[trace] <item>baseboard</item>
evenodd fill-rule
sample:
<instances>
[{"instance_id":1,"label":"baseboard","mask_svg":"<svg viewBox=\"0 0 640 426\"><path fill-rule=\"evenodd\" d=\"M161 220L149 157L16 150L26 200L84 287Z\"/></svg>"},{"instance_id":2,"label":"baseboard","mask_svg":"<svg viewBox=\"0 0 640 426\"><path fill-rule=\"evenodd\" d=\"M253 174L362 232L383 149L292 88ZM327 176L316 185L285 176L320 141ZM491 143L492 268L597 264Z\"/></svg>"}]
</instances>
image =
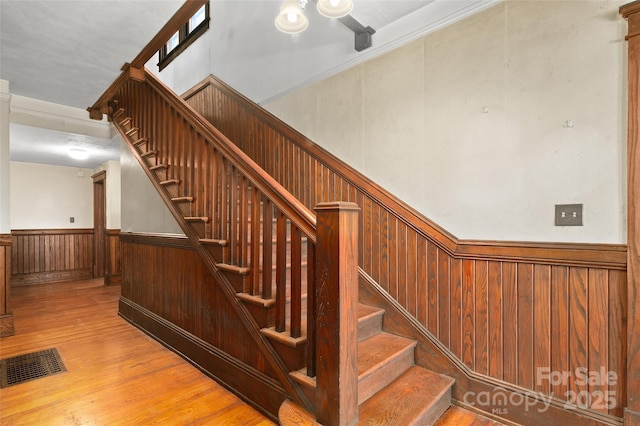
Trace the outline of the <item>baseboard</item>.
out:
<instances>
[{"instance_id":1,"label":"baseboard","mask_svg":"<svg viewBox=\"0 0 640 426\"><path fill-rule=\"evenodd\" d=\"M26 274L16 274L11 276L11 286L22 286L39 284L52 282L56 282L89 279L93 278L93 271L90 269L82 269L78 270L61 271L53 272L49 272Z\"/></svg>"},{"instance_id":2,"label":"baseboard","mask_svg":"<svg viewBox=\"0 0 640 426\"><path fill-rule=\"evenodd\" d=\"M121 296L119 304L119 315L192 364L220 384L231 391L253 407L277 423L278 410L283 401L288 398L284 388L276 381L263 373L241 362L222 351L131 301Z\"/></svg>"},{"instance_id":3,"label":"baseboard","mask_svg":"<svg viewBox=\"0 0 640 426\"><path fill-rule=\"evenodd\" d=\"M0 337L6 337L15 335L15 330L13 320L13 314L11 313L0 316Z\"/></svg>"}]
</instances>

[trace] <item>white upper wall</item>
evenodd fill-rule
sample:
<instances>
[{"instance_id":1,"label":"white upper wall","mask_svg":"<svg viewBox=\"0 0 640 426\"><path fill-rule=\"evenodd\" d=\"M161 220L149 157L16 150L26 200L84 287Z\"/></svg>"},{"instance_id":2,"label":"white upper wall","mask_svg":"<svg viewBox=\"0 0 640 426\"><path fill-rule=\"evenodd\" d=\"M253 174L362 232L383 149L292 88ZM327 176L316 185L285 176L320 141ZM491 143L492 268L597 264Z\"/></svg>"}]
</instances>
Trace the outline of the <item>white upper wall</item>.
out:
<instances>
[{"instance_id":1,"label":"white upper wall","mask_svg":"<svg viewBox=\"0 0 640 426\"><path fill-rule=\"evenodd\" d=\"M618 7L626 1L505 1L505 2L338 75L267 105L268 109L460 238L471 239L625 243L625 182L626 106L624 21L618 14ZM554 227L554 204L584 203L584 227Z\"/></svg>"},{"instance_id":2,"label":"white upper wall","mask_svg":"<svg viewBox=\"0 0 640 426\"><path fill-rule=\"evenodd\" d=\"M15 162L10 162L10 202L11 230L26 229L54 229L93 228L93 189L92 170L67 167ZM74 217L74 223L70 223L70 217Z\"/></svg>"},{"instance_id":3,"label":"white upper wall","mask_svg":"<svg viewBox=\"0 0 640 426\"><path fill-rule=\"evenodd\" d=\"M545 1L507 0L473 16L409 42L400 47L312 85L304 86L348 64L354 52L343 27L330 28L330 22L312 17L309 30L296 38L275 32L271 18L260 21L259 34L247 42L248 32L242 30L240 7L246 15L275 16L272 2L212 2L212 28L161 73L161 79L178 93L183 93L212 72L258 103L268 101L284 93L289 94L266 104L267 108L461 239L625 243L626 45L624 38L626 24L617 11L626 0ZM554 204L584 203L584 227L554 227ZM303 43L316 31L324 32L324 42L310 45ZM374 34L374 45L391 33L391 27ZM456 2L438 2L440 8ZM155 71L155 57L148 66ZM281 48L272 47L276 37Z\"/></svg>"},{"instance_id":4,"label":"white upper wall","mask_svg":"<svg viewBox=\"0 0 640 426\"><path fill-rule=\"evenodd\" d=\"M9 82L5 80L0 80L0 234L9 234L11 229L10 224L10 174L9 170L10 158L10 135L9 131L10 111L10 105L11 97L9 89Z\"/></svg>"},{"instance_id":5,"label":"white upper wall","mask_svg":"<svg viewBox=\"0 0 640 426\"><path fill-rule=\"evenodd\" d=\"M122 183L121 232L128 232L158 234L184 235L181 229L142 168L126 143L122 140L120 166Z\"/></svg>"},{"instance_id":6,"label":"white upper wall","mask_svg":"<svg viewBox=\"0 0 640 426\"><path fill-rule=\"evenodd\" d=\"M309 3L304 13L309 21L309 28L302 33L294 35L285 34L276 29L274 22L283 0L216 0L210 2L211 28L160 73L157 66L157 54L147 64L147 68L160 76L161 80L177 93L183 93L212 73L254 101L261 104L328 77L378 55L494 4L499 0L468 0L408 1L390 0L357 2L352 15L365 26L374 25L373 46L361 52L354 50L354 32L335 20L327 19L318 13L313 2Z\"/></svg>"}]
</instances>

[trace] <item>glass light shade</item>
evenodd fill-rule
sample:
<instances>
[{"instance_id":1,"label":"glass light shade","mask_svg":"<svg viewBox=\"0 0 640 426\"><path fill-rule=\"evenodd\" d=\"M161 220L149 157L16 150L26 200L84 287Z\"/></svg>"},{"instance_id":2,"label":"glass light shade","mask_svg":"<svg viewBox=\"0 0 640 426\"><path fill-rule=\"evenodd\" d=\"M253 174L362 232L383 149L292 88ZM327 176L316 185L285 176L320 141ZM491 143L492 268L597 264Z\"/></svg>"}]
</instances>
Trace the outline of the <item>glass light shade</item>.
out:
<instances>
[{"instance_id":1,"label":"glass light shade","mask_svg":"<svg viewBox=\"0 0 640 426\"><path fill-rule=\"evenodd\" d=\"M70 149L68 154L71 158L79 160L83 160L88 158L88 152L82 149L74 148Z\"/></svg>"},{"instance_id":2,"label":"glass light shade","mask_svg":"<svg viewBox=\"0 0 640 426\"><path fill-rule=\"evenodd\" d=\"M347 15L351 12L353 8L353 4L352 0L317 0L317 9L320 14L326 17L331 18L339 18L343 17Z\"/></svg>"},{"instance_id":3,"label":"glass light shade","mask_svg":"<svg viewBox=\"0 0 640 426\"><path fill-rule=\"evenodd\" d=\"M275 25L279 31L291 34L299 33L305 30L308 26L308 20L304 15L301 8L296 0L287 0L282 4L279 15L275 18Z\"/></svg>"}]
</instances>

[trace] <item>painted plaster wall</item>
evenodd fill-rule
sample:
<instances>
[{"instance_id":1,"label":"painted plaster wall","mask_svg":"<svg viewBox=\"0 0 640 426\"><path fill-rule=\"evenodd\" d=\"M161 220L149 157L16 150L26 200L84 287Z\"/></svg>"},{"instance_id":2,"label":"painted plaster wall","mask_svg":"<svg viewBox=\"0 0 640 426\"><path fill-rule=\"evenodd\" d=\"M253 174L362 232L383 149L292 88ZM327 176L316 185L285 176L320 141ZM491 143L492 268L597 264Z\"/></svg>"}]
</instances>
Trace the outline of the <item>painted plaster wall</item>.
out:
<instances>
[{"instance_id":1,"label":"painted plaster wall","mask_svg":"<svg viewBox=\"0 0 640 426\"><path fill-rule=\"evenodd\" d=\"M268 109L460 238L469 239L625 243L626 69L625 21L617 14L622 1L517 1L505 2L342 73L267 104ZM584 203L584 227L554 227L554 204Z\"/></svg>"},{"instance_id":2,"label":"painted plaster wall","mask_svg":"<svg viewBox=\"0 0 640 426\"><path fill-rule=\"evenodd\" d=\"M120 160L122 205L121 206L121 232L129 232L159 234L171 234L184 235L181 229L160 197L142 168L126 144L121 141L121 155Z\"/></svg>"},{"instance_id":3,"label":"painted plaster wall","mask_svg":"<svg viewBox=\"0 0 640 426\"><path fill-rule=\"evenodd\" d=\"M67 167L17 162L10 162L10 202L11 230L30 229L56 229L93 228L93 189L92 170ZM74 217L74 223L70 223L70 217Z\"/></svg>"}]
</instances>

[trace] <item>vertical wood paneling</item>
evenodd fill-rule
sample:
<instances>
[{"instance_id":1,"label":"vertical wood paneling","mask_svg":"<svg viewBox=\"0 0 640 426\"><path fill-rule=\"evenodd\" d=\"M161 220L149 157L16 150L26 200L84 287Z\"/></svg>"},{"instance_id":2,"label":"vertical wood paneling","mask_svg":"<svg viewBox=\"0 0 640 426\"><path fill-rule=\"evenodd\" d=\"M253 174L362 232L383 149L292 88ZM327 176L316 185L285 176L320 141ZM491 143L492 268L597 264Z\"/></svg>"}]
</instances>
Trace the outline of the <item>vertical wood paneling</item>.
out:
<instances>
[{"instance_id":1,"label":"vertical wood paneling","mask_svg":"<svg viewBox=\"0 0 640 426\"><path fill-rule=\"evenodd\" d=\"M627 331L626 319L627 317L627 301L626 274L622 271L610 271L609 276L609 290L608 288L609 302L608 318L609 326L608 344L609 350L608 356L609 364L609 371L615 372L616 376L609 383L609 396L615 399L615 405L609 409L609 413L616 416L621 417L623 413L624 401L626 401L626 385L624 375L621 373L625 371L627 364L627 342L625 338Z\"/></svg>"},{"instance_id":2,"label":"vertical wood paneling","mask_svg":"<svg viewBox=\"0 0 640 426\"><path fill-rule=\"evenodd\" d=\"M588 271L586 268L580 268L572 267L569 271L569 293L570 297L569 310L569 371L573 374L579 368L583 368L587 365L588 343L587 317ZM573 379L569 381L569 390L577 394L581 392L587 392L588 388L585 384Z\"/></svg>"},{"instance_id":3,"label":"vertical wood paneling","mask_svg":"<svg viewBox=\"0 0 640 426\"><path fill-rule=\"evenodd\" d=\"M439 327L438 338L446 347L450 347L450 324L451 320L450 305L449 301L450 297L450 263L451 259L449 255L442 250L438 248L438 299L437 303L438 309L438 321Z\"/></svg>"},{"instance_id":4,"label":"vertical wood paneling","mask_svg":"<svg viewBox=\"0 0 640 426\"><path fill-rule=\"evenodd\" d=\"M493 377L499 379L503 379L503 308L502 265L500 262L489 262L488 269L488 333L489 337L488 348L488 357L489 361L488 370L488 374Z\"/></svg>"},{"instance_id":5,"label":"vertical wood paneling","mask_svg":"<svg viewBox=\"0 0 640 426\"><path fill-rule=\"evenodd\" d=\"M503 351L504 355L503 364L503 377L505 381L512 383L517 383L518 377L518 354L519 350L518 341L518 333L519 327L516 326L518 322L518 298L516 276L517 272L516 263L504 262L502 271L503 305L504 341Z\"/></svg>"},{"instance_id":6,"label":"vertical wood paneling","mask_svg":"<svg viewBox=\"0 0 640 426\"><path fill-rule=\"evenodd\" d=\"M554 331L551 335L551 367L550 371L556 371L562 373L569 370L569 268L565 266L551 266L551 329ZM547 379L546 380L550 385L553 394L563 399L569 389L569 382L564 380L551 381Z\"/></svg>"},{"instance_id":7,"label":"vertical wood paneling","mask_svg":"<svg viewBox=\"0 0 640 426\"><path fill-rule=\"evenodd\" d=\"M609 408L605 399L605 395L608 390L607 375L609 363L608 358L608 338L609 324L608 312L609 294L608 271L601 269L590 269L588 276L588 349L587 356L589 373L595 372L602 378L598 380L589 380L588 391L591 396L592 409L608 414Z\"/></svg>"},{"instance_id":8,"label":"vertical wood paneling","mask_svg":"<svg viewBox=\"0 0 640 426\"><path fill-rule=\"evenodd\" d=\"M417 254L418 258L418 268L417 279L422 283L428 282L427 276L429 268L429 264L430 260L427 249L428 243L426 239L422 238L418 240ZM427 319L428 309L428 285L419 285L417 291L417 313L416 318L423 326L427 327L428 325Z\"/></svg>"},{"instance_id":9,"label":"vertical wood paneling","mask_svg":"<svg viewBox=\"0 0 640 426\"><path fill-rule=\"evenodd\" d=\"M534 349L533 332L534 325L533 320L533 265L519 263L517 267L517 293L518 313L517 317L518 331L518 385L522 386L529 389L533 389L533 353Z\"/></svg>"},{"instance_id":10,"label":"vertical wood paneling","mask_svg":"<svg viewBox=\"0 0 640 426\"><path fill-rule=\"evenodd\" d=\"M438 326L439 314L438 309L439 295L438 290L440 284L438 278L438 250L434 243L427 241L427 255L429 260L428 265L428 279L427 283L428 293L428 306L427 310L428 318L428 330L437 337L439 333Z\"/></svg>"},{"instance_id":11,"label":"vertical wood paneling","mask_svg":"<svg viewBox=\"0 0 640 426\"><path fill-rule=\"evenodd\" d=\"M418 292L418 287L422 284L417 281L417 269L418 259L417 248L416 233L408 229L407 236L407 253L406 276L407 288L406 303L406 307L411 315L415 318L417 313Z\"/></svg>"},{"instance_id":12,"label":"vertical wood paneling","mask_svg":"<svg viewBox=\"0 0 640 426\"><path fill-rule=\"evenodd\" d=\"M551 364L551 267L546 265L535 265L534 270L533 297L533 329L534 333L533 338L534 347L533 370L533 376L534 380L533 389L538 392L550 393L550 385L549 381L544 381L540 379L540 375L543 369L550 370Z\"/></svg>"},{"instance_id":13,"label":"vertical wood paneling","mask_svg":"<svg viewBox=\"0 0 640 426\"><path fill-rule=\"evenodd\" d=\"M474 369L475 365L475 307L474 284L475 279L474 274L474 261L468 260L462 260L462 328L463 347L462 350L462 360L469 368Z\"/></svg>"},{"instance_id":14,"label":"vertical wood paneling","mask_svg":"<svg viewBox=\"0 0 640 426\"><path fill-rule=\"evenodd\" d=\"M450 348L452 352L457 358L462 359L462 303L462 260L457 258L452 259L451 274L451 299L450 310L451 314L450 341Z\"/></svg>"},{"instance_id":15,"label":"vertical wood paneling","mask_svg":"<svg viewBox=\"0 0 640 426\"><path fill-rule=\"evenodd\" d=\"M93 229L44 229L42 230L17 230L12 232L14 243L11 250L12 268L12 275L11 280L14 285L31 284L41 282L61 281L73 279L90 278L93 274Z\"/></svg>"},{"instance_id":16,"label":"vertical wood paneling","mask_svg":"<svg viewBox=\"0 0 640 426\"><path fill-rule=\"evenodd\" d=\"M488 335L488 262L484 261L475 261L475 344L475 371L484 374L488 374L489 370L488 347L489 340Z\"/></svg>"}]
</instances>

